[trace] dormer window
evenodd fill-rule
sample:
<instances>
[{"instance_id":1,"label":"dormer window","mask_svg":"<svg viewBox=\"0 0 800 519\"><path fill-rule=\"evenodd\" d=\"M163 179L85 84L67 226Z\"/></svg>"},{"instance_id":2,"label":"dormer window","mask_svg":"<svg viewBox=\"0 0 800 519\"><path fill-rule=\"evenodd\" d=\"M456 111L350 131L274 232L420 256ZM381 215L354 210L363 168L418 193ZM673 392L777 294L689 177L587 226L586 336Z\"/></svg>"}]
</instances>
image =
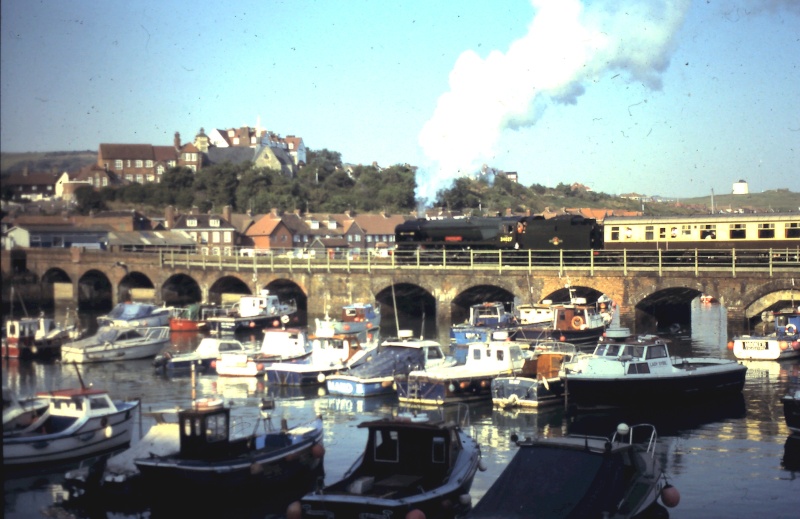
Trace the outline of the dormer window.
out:
<instances>
[{"instance_id":1,"label":"dormer window","mask_svg":"<svg viewBox=\"0 0 800 519\"><path fill-rule=\"evenodd\" d=\"M256 144L257 141L255 136L252 136L250 140L251 144Z\"/></svg>"},{"instance_id":2,"label":"dormer window","mask_svg":"<svg viewBox=\"0 0 800 519\"><path fill-rule=\"evenodd\" d=\"M310 221L309 223L309 227L312 229L319 229L319 221Z\"/></svg>"},{"instance_id":3,"label":"dormer window","mask_svg":"<svg viewBox=\"0 0 800 519\"><path fill-rule=\"evenodd\" d=\"M228 135L229 137L233 137L234 135L234 130L230 129L232 130L228 130Z\"/></svg>"},{"instance_id":4,"label":"dormer window","mask_svg":"<svg viewBox=\"0 0 800 519\"><path fill-rule=\"evenodd\" d=\"M215 218L211 219L210 218L209 225L212 227L219 227L220 225L220 220Z\"/></svg>"},{"instance_id":5,"label":"dormer window","mask_svg":"<svg viewBox=\"0 0 800 519\"><path fill-rule=\"evenodd\" d=\"M335 230L337 227L337 222L335 221L329 221L327 225L327 228L330 230Z\"/></svg>"},{"instance_id":6,"label":"dormer window","mask_svg":"<svg viewBox=\"0 0 800 519\"><path fill-rule=\"evenodd\" d=\"M240 142L238 137L234 137L236 138L233 138L233 144L235 145L239 145L239 141Z\"/></svg>"},{"instance_id":7,"label":"dormer window","mask_svg":"<svg viewBox=\"0 0 800 519\"><path fill-rule=\"evenodd\" d=\"M187 226L190 227L197 227L197 219L193 218L189 219L187 219Z\"/></svg>"}]
</instances>

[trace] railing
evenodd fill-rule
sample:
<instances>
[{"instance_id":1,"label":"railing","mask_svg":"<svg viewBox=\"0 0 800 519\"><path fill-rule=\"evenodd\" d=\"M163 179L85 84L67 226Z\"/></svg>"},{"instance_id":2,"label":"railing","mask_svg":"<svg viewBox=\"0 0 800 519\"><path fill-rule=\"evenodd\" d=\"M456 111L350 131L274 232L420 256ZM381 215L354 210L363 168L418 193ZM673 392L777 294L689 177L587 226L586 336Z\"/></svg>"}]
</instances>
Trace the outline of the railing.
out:
<instances>
[{"instance_id":1,"label":"railing","mask_svg":"<svg viewBox=\"0 0 800 519\"><path fill-rule=\"evenodd\" d=\"M267 271L346 272L394 270L474 270L503 272L508 271L537 271L559 273L581 271L588 275L606 271L639 272L658 272L659 276L666 272L693 272L696 276L703 272L726 272L733 276L738 272L752 271L768 273L791 270L800 271L800 247L792 249L726 250L695 249L686 251L633 251L629 250L607 251L506 251L502 250L460 251L396 251L385 256L367 254L357 255L342 253L296 255L291 253L246 256L228 255L212 255L175 251L161 251L158 255L159 266L228 270Z\"/></svg>"}]
</instances>

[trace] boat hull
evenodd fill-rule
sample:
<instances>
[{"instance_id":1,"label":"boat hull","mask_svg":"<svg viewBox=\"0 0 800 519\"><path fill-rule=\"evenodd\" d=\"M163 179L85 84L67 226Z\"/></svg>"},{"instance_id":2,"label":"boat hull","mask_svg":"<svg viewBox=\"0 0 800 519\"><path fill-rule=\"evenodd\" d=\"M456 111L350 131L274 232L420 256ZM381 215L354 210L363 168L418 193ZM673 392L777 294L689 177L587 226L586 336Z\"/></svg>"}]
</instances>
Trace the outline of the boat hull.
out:
<instances>
[{"instance_id":1,"label":"boat hull","mask_svg":"<svg viewBox=\"0 0 800 519\"><path fill-rule=\"evenodd\" d=\"M745 336L733 338L733 353L737 359L746 360L780 360L800 357L800 342L797 337L756 336Z\"/></svg>"},{"instance_id":2,"label":"boat hull","mask_svg":"<svg viewBox=\"0 0 800 519\"><path fill-rule=\"evenodd\" d=\"M364 379L346 376L334 376L328 378L326 382L326 387L329 395L351 396L358 397L366 397L391 394L396 391L393 384L393 379L391 376L368 379Z\"/></svg>"},{"instance_id":3,"label":"boat hull","mask_svg":"<svg viewBox=\"0 0 800 519\"><path fill-rule=\"evenodd\" d=\"M565 391L568 395L568 403L589 406L604 405L651 405L655 402L667 403L675 401L727 393L741 392L745 382L746 367L735 362L726 367L715 365L694 367L677 374L639 375L625 375L617 377L590 376L578 374L567 374L565 378Z\"/></svg>"},{"instance_id":4,"label":"boat hull","mask_svg":"<svg viewBox=\"0 0 800 519\"><path fill-rule=\"evenodd\" d=\"M785 395L782 399L784 414L787 427L792 431L796 433L800 433L800 396L797 392L793 395Z\"/></svg>"},{"instance_id":5,"label":"boat hull","mask_svg":"<svg viewBox=\"0 0 800 519\"><path fill-rule=\"evenodd\" d=\"M28 434L4 436L3 447L4 466L29 467L79 460L123 449L130 445L136 411L141 403L137 401L117 403L118 411L107 415L92 417L73 428L68 429L60 433L47 434L38 432Z\"/></svg>"},{"instance_id":6,"label":"boat hull","mask_svg":"<svg viewBox=\"0 0 800 519\"><path fill-rule=\"evenodd\" d=\"M153 358L171 343L168 336L164 338L147 344L122 347L117 347L113 344L92 346L85 348L75 348L68 346L62 346L62 362L90 363Z\"/></svg>"},{"instance_id":7,"label":"boat hull","mask_svg":"<svg viewBox=\"0 0 800 519\"><path fill-rule=\"evenodd\" d=\"M395 380L396 389L399 401L406 404L429 405L440 405L449 403L488 400L492 397L491 387L493 379L497 377L498 373L488 374L465 374L460 375L432 377L425 374L404 376L398 376ZM448 368L457 371L458 367Z\"/></svg>"},{"instance_id":8,"label":"boat hull","mask_svg":"<svg viewBox=\"0 0 800 519\"><path fill-rule=\"evenodd\" d=\"M550 405L563 404L565 395L564 380L557 377L542 379L523 377L499 377L492 381L492 399L494 407L503 408L536 408Z\"/></svg>"},{"instance_id":9,"label":"boat hull","mask_svg":"<svg viewBox=\"0 0 800 519\"><path fill-rule=\"evenodd\" d=\"M176 492L185 495L205 491L232 493L240 495L256 492L260 497L274 485L313 477L316 469L321 467L322 459L314 454L314 447L322 442L323 437L322 420L318 420L312 431L300 436L294 436L284 447L262 451L254 450L229 457L224 456L213 459L188 459L177 455L136 459L135 464L141 475L143 485L150 491L160 495L171 495Z\"/></svg>"},{"instance_id":10,"label":"boat hull","mask_svg":"<svg viewBox=\"0 0 800 519\"><path fill-rule=\"evenodd\" d=\"M334 372L333 370L315 368L294 370L287 368L279 369L281 368L267 367L264 372L264 376L268 384L287 386L309 386L320 385L324 383L328 375ZM300 367L305 366L302 364L296 364Z\"/></svg>"}]
</instances>

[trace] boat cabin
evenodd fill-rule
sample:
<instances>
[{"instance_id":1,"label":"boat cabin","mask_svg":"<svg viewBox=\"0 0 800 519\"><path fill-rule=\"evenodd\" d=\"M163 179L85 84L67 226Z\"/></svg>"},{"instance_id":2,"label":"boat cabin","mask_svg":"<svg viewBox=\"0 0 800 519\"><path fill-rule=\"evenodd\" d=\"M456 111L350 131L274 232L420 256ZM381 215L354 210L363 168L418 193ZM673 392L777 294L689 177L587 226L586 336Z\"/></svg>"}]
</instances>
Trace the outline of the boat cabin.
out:
<instances>
[{"instance_id":1,"label":"boat cabin","mask_svg":"<svg viewBox=\"0 0 800 519\"><path fill-rule=\"evenodd\" d=\"M277 295L269 294L269 290L262 290L260 294L255 296L249 295L242 296L236 305L236 309L240 317L253 317L263 315L277 315L282 305Z\"/></svg>"},{"instance_id":2,"label":"boat cabin","mask_svg":"<svg viewBox=\"0 0 800 519\"><path fill-rule=\"evenodd\" d=\"M797 336L800 329L800 308L787 311L775 312L774 315L775 331L780 335Z\"/></svg>"},{"instance_id":3,"label":"boat cabin","mask_svg":"<svg viewBox=\"0 0 800 519\"><path fill-rule=\"evenodd\" d=\"M553 328L556 330L568 331L573 330L582 330L599 328L604 327L606 323L603 317L594 306L588 305L571 305L557 305L553 307Z\"/></svg>"},{"instance_id":4,"label":"boat cabin","mask_svg":"<svg viewBox=\"0 0 800 519\"><path fill-rule=\"evenodd\" d=\"M497 332L493 335L494 340L489 342L483 343L478 342L469 344L464 365L467 369L471 368L478 369L482 371L493 371L516 370L521 368L525 358L519 345L511 341L507 341L496 338L504 336L507 337L506 332Z\"/></svg>"},{"instance_id":5,"label":"boat cabin","mask_svg":"<svg viewBox=\"0 0 800 519\"><path fill-rule=\"evenodd\" d=\"M350 483L350 492L355 493L376 493L383 497L401 497L396 494L405 489L428 489L438 487L448 474L461 446L457 436L457 429L438 423L429 422L426 415L420 415L415 417L377 420L360 424L358 428L368 428L368 438L362 464L354 475L358 477ZM359 474L366 476L358 478Z\"/></svg>"},{"instance_id":6,"label":"boat cabin","mask_svg":"<svg viewBox=\"0 0 800 519\"><path fill-rule=\"evenodd\" d=\"M198 400L192 407L179 411L178 415L180 434L180 457L187 459L210 459L227 455L230 451L229 441L230 419L230 409L224 406L222 400Z\"/></svg>"},{"instance_id":7,"label":"boat cabin","mask_svg":"<svg viewBox=\"0 0 800 519\"><path fill-rule=\"evenodd\" d=\"M318 333L310 337L311 349L311 353L314 363L327 364L334 365L340 363L345 363L355 355L363 350L357 334L329 333L333 330L325 329L327 330L319 330Z\"/></svg>"},{"instance_id":8,"label":"boat cabin","mask_svg":"<svg viewBox=\"0 0 800 519\"><path fill-rule=\"evenodd\" d=\"M358 303L342 307L341 317L341 321L345 323L354 323L367 322L371 321L377 317L377 313L372 304Z\"/></svg>"},{"instance_id":9,"label":"boat cabin","mask_svg":"<svg viewBox=\"0 0 800 519\"><path fill-rule=\"evenodd\" d=\"M281 359L295 358L304 356L311 352L312 348L311 341L306 331L302 329L293 327L291 328L274 328L265 330L259 355L260 358L273 357Z\"/></svg>"},{"instance_id":10,"label":"boat cabin","mask_svg":"<svg viewBox=\"0 0 800 519\"><path fill-rule=\"evenodd\" d=\"M468 323L475 326L495 327L507 325L512 321L513 315L506 310L504 304L500 302L486 302L471 306Z\"/></svg>"}]
</instances>

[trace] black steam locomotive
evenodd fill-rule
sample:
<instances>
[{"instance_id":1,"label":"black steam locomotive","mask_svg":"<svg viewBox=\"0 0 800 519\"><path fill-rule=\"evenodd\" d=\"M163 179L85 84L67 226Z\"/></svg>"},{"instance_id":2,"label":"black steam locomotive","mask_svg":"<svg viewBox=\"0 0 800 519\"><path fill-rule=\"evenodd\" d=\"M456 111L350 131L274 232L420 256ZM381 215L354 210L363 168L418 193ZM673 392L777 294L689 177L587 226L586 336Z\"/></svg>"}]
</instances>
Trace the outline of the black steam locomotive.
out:
<instances>
[{"instance_id":1,"label":"black steam locomotive","mask_svg":"<svg viewBox=\"0 0 800 519\"><path fill-rule=\"evenodd\" d=\"M595 220L576 215L563 215L547 219L541 216L511 217L476 217L437 219L418 219L405 222L396 227L396 253L421 250L430 251L507 250L597 250L603 248L603 229Z\"/></svg>"}]
</instances>

